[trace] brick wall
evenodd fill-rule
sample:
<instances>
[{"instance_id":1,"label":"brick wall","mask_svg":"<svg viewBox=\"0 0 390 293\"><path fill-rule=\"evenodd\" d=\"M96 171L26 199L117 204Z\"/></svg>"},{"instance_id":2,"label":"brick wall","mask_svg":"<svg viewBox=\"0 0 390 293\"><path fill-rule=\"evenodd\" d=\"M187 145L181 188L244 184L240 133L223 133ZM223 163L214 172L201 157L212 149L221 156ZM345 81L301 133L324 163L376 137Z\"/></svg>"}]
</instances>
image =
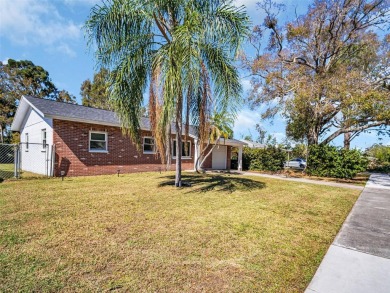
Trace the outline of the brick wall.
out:
<instances>
[{"instance_id":1,"label":"brick wall","mask_svg":"<svg viewBox=\"0 0 390 293\"><path fill-rule=\"evenodd\" d=\"M60 172L64 171L67 176L94 175L115 174L119 168L121 173L126 173L164 170L166 165L162 165L159 157L153 154L143 154L141 149L139 153L129 138L123 136L120 127L105 126L60 120L53 120L53 143L56 149L55 170L55 175L60 177ZM105 131L108 135L108 153L89 152L89 131ZM182 170L192 170L194 166L193 156L194 154L194 143L191 138L191 159L182 159ZM143 131L141 136L151 136L151 132ZM175 170L175 160L172 160L171 170Z\"/></svg>"}]
</instances>

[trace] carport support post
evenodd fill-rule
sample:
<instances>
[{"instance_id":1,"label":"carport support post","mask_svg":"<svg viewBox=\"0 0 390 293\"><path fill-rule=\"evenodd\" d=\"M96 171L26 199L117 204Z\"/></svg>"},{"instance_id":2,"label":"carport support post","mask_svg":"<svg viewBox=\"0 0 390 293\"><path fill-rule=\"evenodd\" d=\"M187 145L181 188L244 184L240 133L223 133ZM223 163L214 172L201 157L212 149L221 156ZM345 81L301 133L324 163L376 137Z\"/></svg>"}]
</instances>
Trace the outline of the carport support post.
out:
<instances>
[{"instance_id":1,"label":"carport support post","mask_svg":"<svg viewBox=\"0 0 390 293\"><path fill-rule=\"evenodd\" d=\"M238 171L242 171L242 157L243 147L241 146L239 147L238 156Z\"/></svg>"}]
</instances>

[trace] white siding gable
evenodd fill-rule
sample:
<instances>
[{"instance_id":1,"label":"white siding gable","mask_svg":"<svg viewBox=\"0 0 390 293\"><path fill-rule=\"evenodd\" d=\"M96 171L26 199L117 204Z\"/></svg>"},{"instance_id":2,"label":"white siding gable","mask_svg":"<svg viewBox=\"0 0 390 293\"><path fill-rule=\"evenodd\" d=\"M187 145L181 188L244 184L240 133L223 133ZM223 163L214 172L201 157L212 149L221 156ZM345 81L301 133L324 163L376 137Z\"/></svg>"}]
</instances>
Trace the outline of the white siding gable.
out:
<instances>
[{"instance_id":1,"label":"white siding gable","mask_svg":"<svg viewBox=\"0 0 390 293\"><path fill-rule=\"evenodd\" d=\"M53 143L53 119L42 117L33 107L29 107L21 127L20 137L21 145L21 168L22 170L44 175L49 175L49 161L51 158L51 147ZM42 130L46 129L46 143L50 146L45 149L42 144ZM29 148L26 147L26 135L28 132L28 138Z\"/></svg>"},{"instance_id":2,"label":"white siding gable","mask_svg":"<svg viewBox=\"0 0 390 293\"><path fill-rule=\"evenodd\" d=\"M47 144L52 145L53 141L53 122L51 118L42 117L35 109L31 108L25 117L25 119L21 131L21 142L25 144L25 133L29 133L29 143L41 143L41 133L42 129L46 129L47 135Z\"/></svg>"}]
</instances>

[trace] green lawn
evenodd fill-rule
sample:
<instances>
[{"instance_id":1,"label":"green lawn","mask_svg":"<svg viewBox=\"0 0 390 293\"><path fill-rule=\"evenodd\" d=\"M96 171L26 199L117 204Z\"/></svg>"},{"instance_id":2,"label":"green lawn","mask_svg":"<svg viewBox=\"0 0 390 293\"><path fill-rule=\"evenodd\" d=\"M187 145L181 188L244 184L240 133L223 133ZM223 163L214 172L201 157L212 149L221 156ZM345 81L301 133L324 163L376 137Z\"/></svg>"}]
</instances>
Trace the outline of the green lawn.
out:
<instances>
[{"instance_id":1,"label":"green lawn","mask_svg":"<svg viewBox=\"0 0 390 293\"><path fill-rule=\"evenodd\" d=\"M6 179L14 177L14 164L0 164L0 180L2 179Z\"/></svg>"},{"instance_id":2,"label":"green lawn","mask_svg":"<svg viewBox=\"0 0 390 293\"><path fill-rule=\"evenodd\" d=\"M0 291L106 291L110 290L144 292L302 292L309 283L326 251L357 198L360 191L259 178L223 175L200 175L186 174L185 179L193 186L180 189L171 186L174 173L139 173L130 175L66 178L63 182L59 179L45 179L9 181L0 184Z\"/></svg>"},{"instance_id":3,"label":"green lawn","mask_svg":"<svg viewBox=\"0 0 390 293\"><path fill-rule=\"evenodd\" d=\"M0 164L0 181L7 179L15 179L14 168L15 168L14 164ZM40 178L45 177L45 175L38 174L26 171L22 171L18 174L22 178L31 178L29 179Z\"/></svg>"}]
</instances>

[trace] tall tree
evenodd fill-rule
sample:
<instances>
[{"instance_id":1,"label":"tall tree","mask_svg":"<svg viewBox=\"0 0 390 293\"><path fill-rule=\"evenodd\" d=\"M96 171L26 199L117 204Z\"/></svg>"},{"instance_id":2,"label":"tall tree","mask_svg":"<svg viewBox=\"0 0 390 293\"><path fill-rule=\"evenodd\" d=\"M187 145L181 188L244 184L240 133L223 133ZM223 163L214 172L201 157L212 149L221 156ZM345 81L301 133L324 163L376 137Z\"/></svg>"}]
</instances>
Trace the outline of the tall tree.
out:
<instances>
[{"instance_id":1,"label":"tall tree","mask_svg":"<svg viewBox=\"0 0 390 293\"><path fill-rule=\"evenodd\" d=\"M389 52L381 48L388 46L388 36L382 39L373 32L376 27L388 28L390 11L389 2L385 0L345 0L341 1L325 0L316 0L309 6L306 14L297 17L293 20L284 24L279 24L279 13L283 7L267 0L258 5L266 14L263 26L256 26L250 39L257 53L254 59L243 57L243 63L253 74L250 98L254 106L261 104L268 104L268 108L262 118L271 118L280 112L287 120L287 134L295 140L306 139L309 144L328 143L338 136L346 133L346 141L350 141L355 134L368 129L385 127L390 124L389 75ZM259 46L265 36L269 36L268 46L264 49Z\"/></svg>"},{"instance_id":2,"label":"tall tree","mask_svg":"<svg viewBox=\"0 0 390 293\"><path fill-rule=\"evenodd\" d=\"M136 143L140 145L140 114L144 94L149 86L149 115L154 134L157 140L158 151L163 161L171 162L171 122L174 122L176 137L176 150L182 150L182 134L188 135L188 126L191 121L201 129L205 127L211 103L218 109L233 113L239 103L242 89L234 62L237 51L248 32L249 21L244 9L233 6L232 1L208 0L176 0L170 1L110 0L94 7L86 24L87 33L90 38L90 42L96 44L96 52L98 63L112 72L109 89L109 98L121 121L122 126ZM176 170L175 185L181 187L181 151L176 153Z\"/></svg>"},{"instance_id":3,"label":"tall tree","mask_svg":"<svg viewBox=\"0 0 390 293\"><path fill-rule=\"evenodd\" d=\"M90 79L88 79L83 82L81 86L80 93L82 97L82 105L86 106L99 108L102 109L111 110L108 94L109 80L109 76L110 74L108 70L102 67L99 72L96 73L95 72L92 83Z\"/></svg>"},{"instance_id":4,"label":"tall tree","mask_svg":"<svg viewBox=\"0 0 390 293\"><path fill-rule=\"evenodd\" d=\"M0 136L1 141L4 141L4 134L7 140L10 140L10 135L9 127L13 120L17 106L22 95L29 95L41 98L51 99L64 102L75 103L75 97L71 95L66 91L59 91L49 77L49 73L40 66L34 64L33 62L26 60L17 61L12 59L8 59L8 63L4 64L0 62L0 114Z\"/></svg>"}]
</instances>

